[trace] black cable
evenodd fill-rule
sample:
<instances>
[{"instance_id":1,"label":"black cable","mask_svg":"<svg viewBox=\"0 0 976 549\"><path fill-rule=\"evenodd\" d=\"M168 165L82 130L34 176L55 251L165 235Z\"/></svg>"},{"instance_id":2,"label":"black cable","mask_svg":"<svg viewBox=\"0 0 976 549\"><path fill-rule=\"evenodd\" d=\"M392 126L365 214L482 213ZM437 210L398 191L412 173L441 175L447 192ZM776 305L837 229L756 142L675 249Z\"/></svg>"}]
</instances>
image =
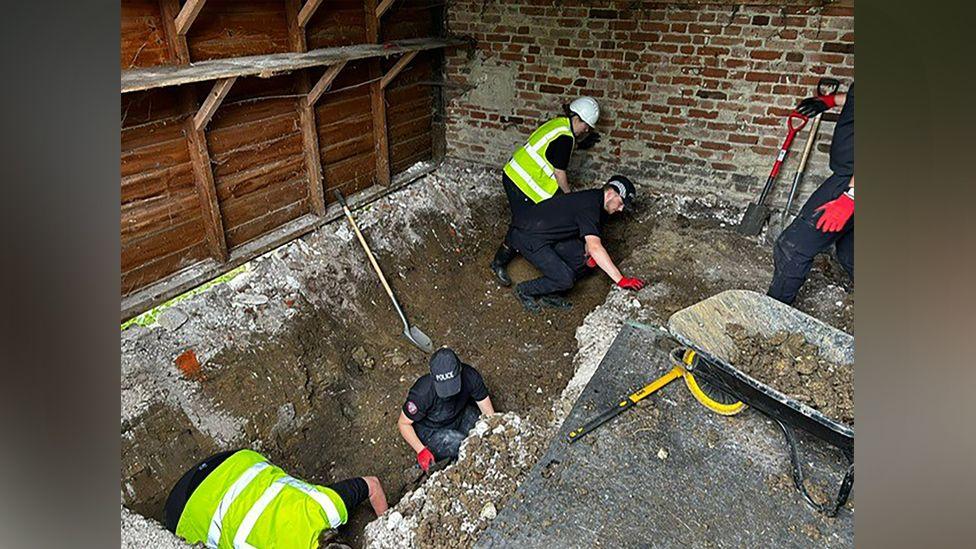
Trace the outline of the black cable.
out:
<instances>
[{"instance_id":1,"label":"black cable","mask_svg":"<svg viewBox=\"0 0 976 549\"><path fill-rule=\"evenodd\" d=\"M817 503L810 495L803 483L804 478L795 436L793 430L781 421L776 419L786 438L789 449L792 467L792 476L795 486L809 505L819 512L833 518L838 514L839 510L847 501L853 486L854 468L853 461L849 466L841 485L833 505ZM851 458L845 451L845 457Z\"/></svg>"}]
</instances>

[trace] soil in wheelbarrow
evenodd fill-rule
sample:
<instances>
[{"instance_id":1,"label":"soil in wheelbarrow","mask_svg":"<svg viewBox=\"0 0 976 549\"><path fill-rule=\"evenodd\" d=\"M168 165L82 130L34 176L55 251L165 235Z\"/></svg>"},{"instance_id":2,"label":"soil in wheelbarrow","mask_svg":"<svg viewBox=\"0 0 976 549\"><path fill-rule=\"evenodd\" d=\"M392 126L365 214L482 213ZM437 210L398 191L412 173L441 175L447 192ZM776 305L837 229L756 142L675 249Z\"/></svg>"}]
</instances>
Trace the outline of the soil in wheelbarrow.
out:
<instances>
[{"instance_id":1,"label":"soil in wheelbarrow","mask_svg":"<svg viewBox=\"0 0 976 549\"><path fill-rule=\"evenodd\" d=\"M736 355L732 357L732 363L742 372L815 409L835 420L853 426L854 422L854 404L853 365L841 365L828 361L821 357L817 346L808 342L802 334L779 331L768 337L749 332L740 324L728 323L725 330L733 340L737 349Z\"/></svg>"}]
</instances>

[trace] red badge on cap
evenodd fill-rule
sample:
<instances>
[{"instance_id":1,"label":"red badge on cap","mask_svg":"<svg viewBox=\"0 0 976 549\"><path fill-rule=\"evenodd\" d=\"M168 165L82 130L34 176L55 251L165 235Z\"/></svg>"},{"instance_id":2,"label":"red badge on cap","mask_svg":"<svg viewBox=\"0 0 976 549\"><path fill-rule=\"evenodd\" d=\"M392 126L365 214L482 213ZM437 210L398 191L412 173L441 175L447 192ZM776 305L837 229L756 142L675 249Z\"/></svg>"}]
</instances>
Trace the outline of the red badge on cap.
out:
<instances>
[{"instance_id":1,"label":"red badge on cap","mask_svg":"<svg viewBox=\"0 0 976 549\"><path fill-rule=\"evenodd\" d=\"M418 410L418 408L416 404L412 401L407 401L406 405L408 413L412 414L416 414Z\"/></svg>"}]
</instances>

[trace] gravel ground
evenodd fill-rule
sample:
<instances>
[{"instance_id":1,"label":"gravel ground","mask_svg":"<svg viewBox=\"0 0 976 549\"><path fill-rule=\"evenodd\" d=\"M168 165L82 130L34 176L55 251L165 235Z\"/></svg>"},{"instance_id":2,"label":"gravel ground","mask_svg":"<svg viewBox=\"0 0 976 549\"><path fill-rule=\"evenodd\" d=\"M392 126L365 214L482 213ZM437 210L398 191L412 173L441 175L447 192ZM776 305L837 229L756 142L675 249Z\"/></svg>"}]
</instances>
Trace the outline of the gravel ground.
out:
<instances>
[{"instance_id":1,"label":"gravel ground","mask_svg":"<svg viewBox=\"0 0 976 549\"><path fill-rule=\"evenodd\" d=\"M192 547L167 530L158 522L144 517L129 510L125 506L121 506L121 549L184 549Z\"/></svg>"}]
</instances>

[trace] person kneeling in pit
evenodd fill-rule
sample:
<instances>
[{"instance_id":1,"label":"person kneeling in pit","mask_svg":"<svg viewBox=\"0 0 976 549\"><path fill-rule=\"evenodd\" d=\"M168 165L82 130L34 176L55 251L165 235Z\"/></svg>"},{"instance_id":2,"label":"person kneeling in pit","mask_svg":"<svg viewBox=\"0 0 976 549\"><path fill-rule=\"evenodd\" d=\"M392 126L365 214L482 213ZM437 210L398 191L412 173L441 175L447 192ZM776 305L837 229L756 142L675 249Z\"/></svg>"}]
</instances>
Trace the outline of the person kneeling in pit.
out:
<instances>
[{"instance_id":1,"label":"person kneeling in pit","mask_svg":"<svg viewBox=\"0 0 976 549\"><path fill-rule=\"evenodd\" d=\"M604 247L602 241L602 226L608 217L633 207L636 191L634 184L625 176L613 175L602 188L562 194L534 206L515 218L507 237L508 244L537 268L542 276L515 286L515 296L528 312L537 313L541 311L540 305L561 309L571 308L571 303L561 295L573 287L577 280L596 267L600 267L618 287L639 292L646 284L640 278L623 276Z\"/></svg>"},{"instance_id":2,"label":"person kneeling in pit","mask_svg":"<svg viewBox=\"0 0 976 549\"><path fill-rule=\"evenodd\" d=\"M289 475L255 451L244 449L219 453L204 460L185 473L170 492L165 505L165 527L190 543L202 543L211 548L257 547L318 548L321 534L348 522L349 511L368 498L377 517L387 511L388 505L381 483L375 476L357 477L324 486L310 484Z\"/></svg>"},{"instance_id":3,"label":"person kneeling in pit","mask_svg":"<svg viewBox=\"0 0 976 549\"><path fill-rule=\"evenodd\" d=\"M443 346L433 354L429 362L430 373L420 377L411 388L398 420L398 429L405 440L417 454L417 461L424 472L428 472L435 460L456 459L462 442L474 426L481 414L490 415L495 412L481 374L469 365L462 363L452 349Z\"/></svg>"}]
</instances>

